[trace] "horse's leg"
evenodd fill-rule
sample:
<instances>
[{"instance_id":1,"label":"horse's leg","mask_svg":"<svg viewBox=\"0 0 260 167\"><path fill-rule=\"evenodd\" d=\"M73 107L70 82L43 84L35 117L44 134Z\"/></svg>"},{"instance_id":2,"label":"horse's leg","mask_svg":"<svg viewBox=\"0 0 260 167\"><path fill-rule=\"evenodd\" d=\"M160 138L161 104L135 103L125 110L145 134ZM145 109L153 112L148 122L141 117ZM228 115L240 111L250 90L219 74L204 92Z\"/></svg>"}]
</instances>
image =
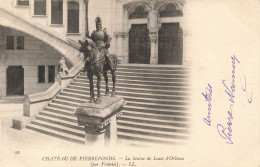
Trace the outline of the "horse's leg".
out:
<instances>
[{"instance_id":1,"label":"horse's leg","mask_svg":"<svg viewBox=\"0 0 260 167\"><path fill-rule=\"evenodd\" d=\"M105 81L106 85L106 89L105 96L108 96L109 94L108 80L107 71L105 72L103 72L103 74Z\"/></svg>"},{"instance_id":2,"label":"horse's leg","mask_svg":"<svg viewBox=\"0 0 260 167\"><path fill-rule=\"evenodd\" d=\"M115 97L115 88L116 78L116 74L115 70L111 70L112 79L113 83L112 94L111 92L111 97Z\"/></svg>"},{"instance_id":3,"label":"horse's leg","mask_svg":"<svg viewBox=\"0 0 260 167\"><path fill-rule=\"evenodd\" d=\"M98 73L97 76L97 94L98 92L96 102L98 105L101 101L100 88L101 77L101 73Z\"/></svg>"},{"instance_id":4,"label":"horse's leg","mask_svg":"<svg viewBox=\"0 0 260 167\"><path fill-rule=\"evenodd\" d=\"M93 79L93 74L90 72L87 73L90 85L90 103L93 103L94 101L94 95L95 97L94 93L94 89L93 86L94 88Z\"/></svg>"}]
</instances>

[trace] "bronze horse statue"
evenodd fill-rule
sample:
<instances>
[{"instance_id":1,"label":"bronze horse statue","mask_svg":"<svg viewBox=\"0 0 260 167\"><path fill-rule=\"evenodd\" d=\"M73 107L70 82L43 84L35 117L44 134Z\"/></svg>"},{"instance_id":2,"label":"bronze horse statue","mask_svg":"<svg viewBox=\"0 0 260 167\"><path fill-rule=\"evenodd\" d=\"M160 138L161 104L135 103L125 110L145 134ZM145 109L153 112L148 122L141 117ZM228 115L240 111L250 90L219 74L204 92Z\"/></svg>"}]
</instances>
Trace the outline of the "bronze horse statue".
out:
<instances>
[{"instance_id":1,"label":"bronze horse statue","mask_svg":"<svg viewBox=\"0 0 260 167\"><path fill-rule=\"evenodd\" d=\"M87 72L87 76L89 80L90 88L90 103L96 102L95 103L99 104L101 101L100 87L101 77L101 72L103 75L105 80L106 86L105 96L108 96L109 94L108 79L107 72L110 71L112 76L113 86L112 90L111 97L115 96L116 70L117 66L117 57L114 55L106 54L102 48L97 48L96 44L89 38L85 38L85 40L83 41L79 40L79 42L81 46L79 50L81 52L83 52L84 56L84 60L85 64L83 70L85 72ZM93 75L96 75L97 79L97 98L95 99L93 79Z\"/></svg>"}]
</instances>

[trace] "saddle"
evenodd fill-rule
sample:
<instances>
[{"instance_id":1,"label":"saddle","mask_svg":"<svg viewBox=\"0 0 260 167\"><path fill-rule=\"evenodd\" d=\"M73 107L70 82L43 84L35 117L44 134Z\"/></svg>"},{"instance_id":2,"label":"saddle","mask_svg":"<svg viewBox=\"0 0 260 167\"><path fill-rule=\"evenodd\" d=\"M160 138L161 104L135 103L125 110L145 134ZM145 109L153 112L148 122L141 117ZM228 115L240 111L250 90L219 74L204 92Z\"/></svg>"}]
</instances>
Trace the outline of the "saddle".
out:
<instances>
[{"instance_id":1,"label":"saddle","mask_svg":"<svg viewBox=\"0 0 260 167\"><path fill-rule=\"evenodd\" d=\"M117 66L117 57L114 55L107 54L105 55L106 63L108 63L111 68L111 70L116 70Z\"/></svg>"},{"instance_id":2,"label":"saddle","mask_svg":"<svg viewBox=\"0 0 260 167\"><path fill-rule=\"evenodd\" d=\"M101 54L105 57L106 63L110 66L111 70L116 70L117 66L117 57L115 55L111 55L109 54L107 49L104 47L100 47L99 50L100 54Z\"/></svg>"}]
</instances>

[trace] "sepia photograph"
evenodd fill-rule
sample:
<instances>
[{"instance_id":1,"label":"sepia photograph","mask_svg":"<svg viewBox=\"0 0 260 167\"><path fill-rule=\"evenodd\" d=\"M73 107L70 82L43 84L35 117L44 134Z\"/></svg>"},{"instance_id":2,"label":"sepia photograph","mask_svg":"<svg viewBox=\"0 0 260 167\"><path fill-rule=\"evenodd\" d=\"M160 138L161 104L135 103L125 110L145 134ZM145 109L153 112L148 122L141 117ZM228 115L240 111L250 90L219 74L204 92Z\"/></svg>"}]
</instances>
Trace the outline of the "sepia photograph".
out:
<instances>
[{"instance_id":1,"label":"sepia photograph","mask_svg":"<svg viewBox=\"0 0 260 167\"><path fill-rule=\"evenodd\" d=\"M260 166L260 110L260 0L229 0L225 1L209 0L6 0L0 0L0 162L0 167L64 166L101 167L106 166L167 167L178 166L185 167L202 166L231 167Z\"/></svg>"}]
</instances>

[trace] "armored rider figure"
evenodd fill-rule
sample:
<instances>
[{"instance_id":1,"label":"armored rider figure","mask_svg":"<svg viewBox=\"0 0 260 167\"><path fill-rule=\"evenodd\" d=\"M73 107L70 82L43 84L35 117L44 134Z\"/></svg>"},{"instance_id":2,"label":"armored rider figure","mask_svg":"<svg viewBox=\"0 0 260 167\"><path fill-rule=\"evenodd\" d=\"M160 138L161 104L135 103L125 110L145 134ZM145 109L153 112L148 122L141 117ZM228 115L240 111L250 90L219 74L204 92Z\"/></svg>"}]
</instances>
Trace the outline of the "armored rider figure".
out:
<instances>
[{"instance_id":1,"label":"armored rider figure","mask_svg":"<svg viewBox=\"0 0 260 167\"><path fill-rule=\"evenodd\" d=\"M100 53L104 55L107 61L110 65L111 67L111 61L109 57L109 53L108 49L110 46L111 37L106 33L106 29L102 29L102 21L100 17L99 16L95 19L96 25L96 30L93 31L91 35L91 38L95 43L97 47L100 52Z\"/></svg>"}]
</instances>

